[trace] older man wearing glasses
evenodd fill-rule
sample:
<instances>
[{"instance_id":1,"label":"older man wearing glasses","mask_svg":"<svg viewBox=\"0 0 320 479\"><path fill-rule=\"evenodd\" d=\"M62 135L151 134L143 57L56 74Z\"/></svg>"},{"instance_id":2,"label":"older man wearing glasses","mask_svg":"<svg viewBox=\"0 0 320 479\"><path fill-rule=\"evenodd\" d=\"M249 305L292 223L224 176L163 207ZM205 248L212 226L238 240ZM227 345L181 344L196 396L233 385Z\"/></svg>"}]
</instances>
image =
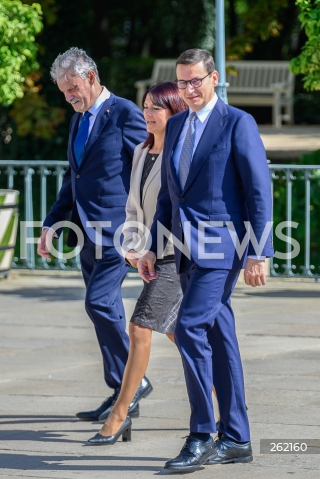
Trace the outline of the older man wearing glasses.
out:
<instances>
[{"instance_id":1,"label":"older man wearing glasses","mask_svg":"<svg viewBox=\"0 0 320 479\"><path fill-rule=\"evenodd\" d=\"M177 81L182 97L189 106L189 110L173 117L168 121L162 164L162 183L152 230L152 247L138 263L139 273L145 281L157 280L154 265L160 244L159 225L171 231L175 238L175 257L184 295L177 321L175 340L181 354L191 409L190 433L179 455L166 463L165 468L174 472L193 471L203 464L215 464L252 461L249 425L246 408L243 373L230 298L241 269L245 268L245 282L253 287L265 284L264 259L273 254L270 231L271 204L269 175L265 152L255 121L249 114L225 104L218 98L214 90L218 83L218 76L212 56L203 50L193 49L185 52L178 58L176 67ZM212 401L212 383L216 389L220 410L218 438L214 442L210 434L216 431Z\"/></svg>"}]
</instances>

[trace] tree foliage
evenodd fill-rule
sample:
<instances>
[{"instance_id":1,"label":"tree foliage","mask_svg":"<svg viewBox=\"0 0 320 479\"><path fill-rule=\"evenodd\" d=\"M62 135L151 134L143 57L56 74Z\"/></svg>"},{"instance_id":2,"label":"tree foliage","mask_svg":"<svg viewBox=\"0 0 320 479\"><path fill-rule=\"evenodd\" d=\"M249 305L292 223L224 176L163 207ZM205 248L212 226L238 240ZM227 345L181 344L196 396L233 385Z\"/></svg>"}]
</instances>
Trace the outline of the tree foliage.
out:
<instances>
[{"instance_id":1,"label":"tree foliage","mask_svg":"<svg viewBox=\"0 0 320 479\"><path fill-rule=\"evenodd\" d=\"M40 66L35 72L21 75L26 79L20 86L24 93L23 98L17 98L9 108L0 104L0 154L3 159L65 159L69 123L73 111L50 78L50 68L56 56L72 46L83 48L97 63L102 83L115 94L135 101L136 96L135 81L150 77L154 60L158 58L176 58L184 50L195 47L204 48L213 52L215 20L214 13L215 0L193 0L190 4L184 0L146 0L134 2L130 0L118 0L114 2L103 0L21 0L25 8L31 8L32 2L36 1L42 9L44 29L36 36L37 60ZM227 52L229 59L264 60L289 60L298 54L306 38L297 18L299 10L293 0L225 0ZM320 92L304 92L301 87L300 99L295 104L295 117L297 122L318 123L319 119ZM268 111L261 109L253 112L262 123L270 121ZM0 5L14 5L18 0L0 0ZM299 77L296 88L300 88Z\"/></svg>"},{"instance_id":2,"label":"tree foliage","mask_svg":"<svg viewBox=\"0 0 320 479\"><path fill-rule=\"evenodd\" d=\"M11 104L17 98L23 98L23 86L26 76L39 68L36 58L37 54L37 47L35 43L35 35L42 30L41 11L40 4L25 5L19 0L0 0L0 104L7 106Z\"/></svg>"},{"instance_id":3,"label":"tree foliage","mask_svg":"<svg viewBox=\"0 0 320 479\"><path fill-rule=\"evenodd\" d=\"M57 125L65 120L65 110L56 106L49 106L45 94L43 94L42 69L35 59L41 49L41 45L35 43L34 34L39 33L42 27L41 17L42 13L45 25L53 25L57 19L57 11L56 0L39 0L40 4L35 4L30 0L24 0L23 4L18 0L0 0L0 7L6 3L10 3L9 11L13 21L11 25L7 23L7 27L13 32L7 36L7 47L11 52L13 74L17 74L17 64L21 66L18 72L20 81L13 85L8 76L7 82L3 88L15 87L8 102L2 102L6 105L13 103L8 115L15 121L17 134L21 137L32 135L36 138L48 140L55 134ZM32 61L25 61L26 50L32 52ZM19 38L20 29L24 29L23 34ZM20 38L19 49L16 43ZM29 24L29 29L25 27ZM27 41L30 45L26 46ZM19 6L19 15L17 15Z\"/></svg>"},{"instance_id":4,"label":"tree foliage","mask_svg":"<svg viewBox=\"0 0 320 479\"><path fill-rule=\"evenodd\" d=\"M55 23L57 19L58 9L56 4L56 0L38 0L39 5L40 4L43 16L43 18L45 21L47 25L51 25ZM25 4L31 5L35 2L32 0L23 0L24 5Z\"/></svg>"},{"instance_id":5,"label":"tree foliage","mask_svg":"<svg viewBox=\"0 0 320 479\"><path fill-rule=\"evenodd\" d=\"M98 0L92 0L91 4L92 20L92 46L96 55L100 57L112 55L116 55L120 58L125 55L136 56L155 56L160 58L169 57L201 43L205 35L206 21L206 15L205 4L209 1L213 2L213 0L195 0L189 3L184 0L145 0L141 2L129 0L118 0L110 6L109 2Z\"/></svg>"},{"instance_id":6,"label":"tree foliage","mask_svg":"<svg viewBox=\"0 0 320 479\"><path fill-rule=\"evenodd\" d=\"M231 18L233 18L233 24L237 24L238 28L234 25L231 26L231 37L227 43L226 47L227 51L227 58L230 60L240 60L247 54L252 52L255 44L259 39L265 41L272 37L279 37L283 26L279 19L279 13L288 7L288 0L270 0L266 2L265 0L234 0L229 2L229 13ZM238 32L235 30L243 30Z\"/></svg>"},{"instance_id":7,"label":"tree foliage","mask_svg":"<svg viewBox=\"0 0 320 479\"><path fill-rule=\"evenodd\" d=\"M41 138L49 141L56 132L56 128L65 118L65 109L54 106L49 106L46 99L46 96L40 93L42 86L39 82L41 77L38 71L27 77L25 91L23 98L15 100L9 114L14 120L17 127L17 132L19 136L24 137L31 133L36 138Z\"/></svg>"},{"instance_id":8,"label":"tree foliage","mask_svg":"<svg viewBox=\"0 0 320 479\"><path fill-rule=\"evenodd\" d=\"M300 74L304 75L303 80L304 88L311 91L320 90L320 0L296 0L296 4L300 7L300 13L298 17L301 23L301 27L305 29L307 40L300 53L301 54L291 60L291 69L293 73L297 75Z\"/></svg>"}]
</instances>

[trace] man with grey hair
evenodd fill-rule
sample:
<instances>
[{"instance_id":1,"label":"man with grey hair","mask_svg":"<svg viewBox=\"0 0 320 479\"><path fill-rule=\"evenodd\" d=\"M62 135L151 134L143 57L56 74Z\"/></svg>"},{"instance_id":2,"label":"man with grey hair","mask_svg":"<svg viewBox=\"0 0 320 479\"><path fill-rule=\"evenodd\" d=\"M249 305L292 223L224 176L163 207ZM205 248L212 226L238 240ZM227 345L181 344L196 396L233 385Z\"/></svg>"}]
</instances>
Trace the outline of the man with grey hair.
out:
<instances>
[{"instance_id":1,"label":"man with grey hair","mask_svg":"<svg viewBox=\"0 0 320 479\"><path fill-rule=\"evenodd\" d=\"M128 268L114 246L113 239L116 230L125 220L125 208L129 186L133 153L136 146L146 139L145 121L139 108L134 104L109 92L100 82L96 64L83 50L73 47L57 57L51 68L51 77L76 112L71 121L68 148L69 167L65 173L63 183L57 199L43 223L43 230L38 246L38 254L49 259L52 237L58 237L61 233L61 226L70 216L73 229L69 230L68 245L74 247L81 242L79 238L83 236L83 242L80 254L82 272L86 288L85 308L94 325L103 360L104 376L107 386L114 391L96 410L81 412L76 415L79 419L92 421L98 420L100 415L110 409L120 390L124 370L128 355L129 338L125 330L125 315L121 295L121 285ZM139 400L152 392L152 387L148 380L144 378L127 413L133 417L139 417Z\"/></svg>"}]
</instances>

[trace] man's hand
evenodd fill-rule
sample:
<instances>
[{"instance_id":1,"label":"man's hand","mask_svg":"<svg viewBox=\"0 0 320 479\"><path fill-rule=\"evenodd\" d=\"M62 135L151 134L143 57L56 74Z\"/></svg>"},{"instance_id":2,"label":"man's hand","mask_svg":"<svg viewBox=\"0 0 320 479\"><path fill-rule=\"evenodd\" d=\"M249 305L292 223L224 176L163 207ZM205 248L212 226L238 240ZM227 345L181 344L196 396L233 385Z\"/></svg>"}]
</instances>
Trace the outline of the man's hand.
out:
<instances>
[{"instance_id":1,"label":"man's hand","mask_svg":"<svg viewBox=\"0 0 320 479\"><path fill-rule=\"evenodd\" d=\"M133 268L137 268L138 267L137 264L139 259L142 256L133 249L132 249L128 251L125 257L126 260L130 263Z\"/></svg>"},{"instance_id":2,"label":"man's hand","mask_svg":"<svg viewBox=\"0 0 320 479\"><path fill-rule=\"evenodd\" d=\"M152 280L156 279L158 275L154 270L154 265L156 261L156 256L153 252L149 251L145 254L145 255L140 258L137 265L139 274L144 281L148 283Z\"/></svg>"},{"instance_id":3,"label":"man's hand","mask_svg":"<svg viewBox=\"0 0 320 479\"><path fill-rule=\"evenodd\" d=\"M41 256L45 258L50 258L50 252L52 244L52 239L55 234L56 233L52 230L48 228L44 229L38 241L37 253Z\"/></svg>"},{"instance_id":4,"label":"man's hand","mask_svg":"<svg viewBox=\"0 0 320 479\"><path fill-rule=\"evenodd\" d=\"M245 266L244 277L245 283L254 287L266 284L265 269L264 271L265 264L265 260L259 260L248 258Z\"/></svg>"}]
</instances>

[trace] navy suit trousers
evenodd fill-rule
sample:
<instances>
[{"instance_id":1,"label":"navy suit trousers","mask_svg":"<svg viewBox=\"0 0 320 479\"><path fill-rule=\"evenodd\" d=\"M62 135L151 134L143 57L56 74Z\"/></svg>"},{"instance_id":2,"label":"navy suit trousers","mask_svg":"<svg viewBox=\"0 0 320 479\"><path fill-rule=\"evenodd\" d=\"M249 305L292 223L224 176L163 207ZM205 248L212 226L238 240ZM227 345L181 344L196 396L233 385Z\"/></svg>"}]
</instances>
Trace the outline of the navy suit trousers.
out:
<instances>
[{"instance_id":1,"label":"navy suit trousers","mask_svg":"<svg viewBox=\"0 0 320 479\"><path fill-rule=\"evenodd\" d=\"M121 294L121 285L127 272L128 267L114 247L102 247L102 255L101 259L96 259L95 245L84 232L84 245L80 254L81 264L83 277L86 285L86 293L85 304L86 310L94 325L103 358L105 380L108 386L116 391L120 389L123 375L128 356L129 338L125 330L126 326L125 315Z\"/></svg>"},{"instance_id":2,"label":"navy suit trousers","mask_svg":"<svg viewBox=\"0 0 320 479\"><path fill-rule=\"evenodd\" d=\"M213 411L212 394L213 383L217 393L220 411L220 422L219 433L224 434L231 439L244 442L250 440L249 424L246 409L243 373L240 354L236 335L234 315L231 306L230 297L236 283L240 270L205 269L188 260L184 260L180 275L181 284L184 295L180 309L175 334L175 341L181 354L190 404L191 408L190 431L206 433L216 432L216 428Z\"/></svg>"}]
</instances>

